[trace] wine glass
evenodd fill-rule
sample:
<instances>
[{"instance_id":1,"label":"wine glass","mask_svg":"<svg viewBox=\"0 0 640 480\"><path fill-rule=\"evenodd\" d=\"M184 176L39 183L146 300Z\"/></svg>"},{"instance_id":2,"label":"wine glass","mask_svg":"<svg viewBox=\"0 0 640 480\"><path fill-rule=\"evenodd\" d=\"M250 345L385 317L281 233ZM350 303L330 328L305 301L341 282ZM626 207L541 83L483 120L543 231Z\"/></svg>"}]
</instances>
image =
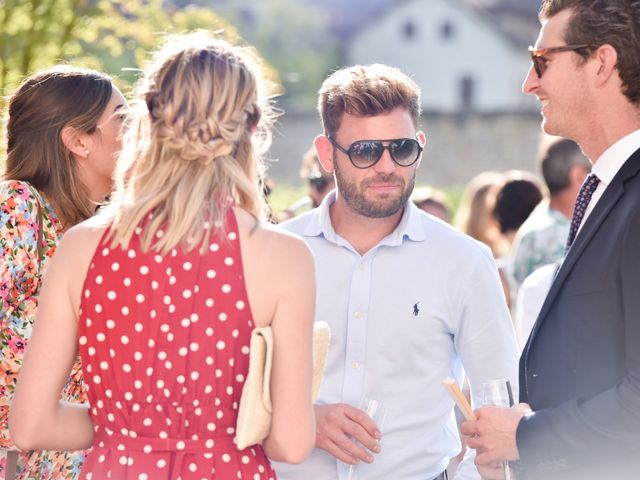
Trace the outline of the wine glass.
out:
<instances>
[{"instance_id":1,"label":"wine glass","mask_svg":"<svg viewBox=\"0 0 640 480\"><path fill-rule=\"evenodd\" d=\"M510 408L514 403L513 394L509 380L505 379L495 379L482 383L482 406L492 406ZM511 480L509 465L508 461L503 461L505 480Z\"/></svg>"},{"instance_id":2,"label":"wine glass","mask_svg":"<svg viewBox=\"0 0 640 480\"><path fill-rule=\"evenodd\" d=\"M366 413L376 424L379 430L382 431L383 424L386 417L386 408L382 401L376 399L364 397L360 402L358 408ZM348 469L347 480L356 480L357 478L356 470L358 465L349 464ZM365 447L358 443L361 447L367 449Z\"/></svg>"}]
</instances>

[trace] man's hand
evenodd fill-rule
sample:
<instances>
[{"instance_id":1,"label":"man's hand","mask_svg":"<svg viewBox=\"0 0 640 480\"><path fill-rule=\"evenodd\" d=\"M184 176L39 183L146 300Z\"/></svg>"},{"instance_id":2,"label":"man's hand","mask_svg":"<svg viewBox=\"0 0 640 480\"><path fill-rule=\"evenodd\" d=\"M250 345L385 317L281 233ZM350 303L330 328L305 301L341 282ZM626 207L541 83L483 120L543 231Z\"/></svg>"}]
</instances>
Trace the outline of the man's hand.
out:
<instances>
[{"instance_id":1,"label":"man's hand","mask_svg":"<svg viewBox=\"0 0 640 480\"><path fill-rule=\"evenodd\" d=\"M501 462L497 463L493 463L480 465L476 465L477 469L481 476L482 480L504 480L505 478L504 464ZM515 473L512 470L510 473L512 480L516 480L517 478Z\"/></svg>"},{"instance_id":2,"label":"man's hand","mask_svg":"<svg viewBox=\"0 0 640 480\"><path fill-rule=\"evenodd\" d=\"M516 430L521 418L531 410L527 405L521 404L511 408L484 407L476 410L477 421L466 421L461 424L461 431L468 446L477 450L475 462L483 478L503 478L494 476L499 470L498 466L502 461L520 459L516 443Z\"/></svg>"},{"instance_id":3,"label":"man's hand","mask_svg":"<svg viewBox=\"0 0 640 480\"><path fill-rule=\"evenodd\" d=\"M354 407L344 404L315 405L316 429L316 447L323 449L338 459L348 464L357 464L361 460L372 464L374 456L353 441L357 441L372 452L379 453L380 449L378 442L381 436L378 427L366 413Z\"/></svg>"}]
</instances>

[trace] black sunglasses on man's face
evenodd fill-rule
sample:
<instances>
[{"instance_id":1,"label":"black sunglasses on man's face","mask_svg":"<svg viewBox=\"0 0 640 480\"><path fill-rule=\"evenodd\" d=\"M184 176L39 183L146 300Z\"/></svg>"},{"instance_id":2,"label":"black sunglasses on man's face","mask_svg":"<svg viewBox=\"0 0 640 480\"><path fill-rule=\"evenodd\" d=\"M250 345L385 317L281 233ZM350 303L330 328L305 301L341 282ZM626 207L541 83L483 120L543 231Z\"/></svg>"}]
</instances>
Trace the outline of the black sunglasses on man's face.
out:
<instances>
[{"instance_id":1,"label":"black sunglasses on man's face","mask_svg":"<svg viewBox=\"0 0 640 480\"><path fill-rule=\"evenodd\" d=\"M359 140L351 144L348 149L342 148L333 138L328 137L333 146L348 156L351 162L356 168L365 169L371 167L379 161L383 154L384 150L388 150L391 158L397 165L404 167L408 167L414 164L418 159L423 149L422 145L415 139L407 138L387 140Z\"/></svg>"}]
</instances>

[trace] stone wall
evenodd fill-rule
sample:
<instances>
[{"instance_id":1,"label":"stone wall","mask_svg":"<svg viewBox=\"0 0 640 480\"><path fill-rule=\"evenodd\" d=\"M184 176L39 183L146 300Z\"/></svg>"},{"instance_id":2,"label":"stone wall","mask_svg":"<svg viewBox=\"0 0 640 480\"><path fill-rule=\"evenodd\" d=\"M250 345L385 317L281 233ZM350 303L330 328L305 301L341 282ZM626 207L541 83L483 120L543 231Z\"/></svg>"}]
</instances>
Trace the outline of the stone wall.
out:
<instances>
[{"instance_id":1,"label":"stone wall","mask_svg":"<svg viewBox=\"0 0 640 480\"><path fill-rule=\"evenodd\" d=\"M421 128L426 133L427 141L422 163L418 172L417 183L445 187L465 184L478 173L488 170L502 171L510 169L522 169L536 172L536 156L540 134L540 115L528 113L507 113L456 115L428 114L422 116ZM316 135L322 131L317 113L313 111L287 113L279 120L270 155L276 160L270 163L269 172L276 183L298 183L298 170L303 153L310 147Z\"/></svg>"}]
</instances>

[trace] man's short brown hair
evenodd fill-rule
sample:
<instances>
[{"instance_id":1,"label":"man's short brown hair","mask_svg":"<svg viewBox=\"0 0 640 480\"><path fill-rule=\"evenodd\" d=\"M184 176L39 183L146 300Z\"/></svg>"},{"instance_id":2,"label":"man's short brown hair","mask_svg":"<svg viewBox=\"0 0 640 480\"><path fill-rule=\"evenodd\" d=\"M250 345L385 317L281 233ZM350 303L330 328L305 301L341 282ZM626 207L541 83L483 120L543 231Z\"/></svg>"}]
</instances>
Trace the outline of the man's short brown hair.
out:
<instances>
[{"instance_id":1,"label":"man's short brown hair","mask_svg":"<svg viewBox=\"0 0 640 480\"><path fill-rule=\"evenodd\" d=\"M357 116L373 116L387 113L399 107L406 108L409 112L416 128L421 111L420 96L420 89L413 80L396 68L380 64L374 64L365 66L359 65L341 69L335 72L324 81L319 93L318 107L326 136L333 137L340 126L344 112Z\"/></svg>"},{"instance_id":2,"label":"man's short brown hair","mask_svg":"<svg viewBox=\"0 0 640 480\"><path fill-rule=\"evenodd\" d=\"M565 10L569 9L573 11L573 15L569 21L564 40L568 44L572 45L585 44L597 46L608 44L614 47L618 55L617 67L622 83L622 91L633 104L640 106L640 0L543 0L540 12L540 20L546 20ZM586 59L592 50L584 53Z\"/></svg>"}]
</instances>

